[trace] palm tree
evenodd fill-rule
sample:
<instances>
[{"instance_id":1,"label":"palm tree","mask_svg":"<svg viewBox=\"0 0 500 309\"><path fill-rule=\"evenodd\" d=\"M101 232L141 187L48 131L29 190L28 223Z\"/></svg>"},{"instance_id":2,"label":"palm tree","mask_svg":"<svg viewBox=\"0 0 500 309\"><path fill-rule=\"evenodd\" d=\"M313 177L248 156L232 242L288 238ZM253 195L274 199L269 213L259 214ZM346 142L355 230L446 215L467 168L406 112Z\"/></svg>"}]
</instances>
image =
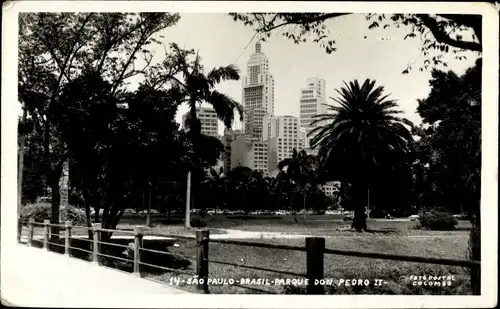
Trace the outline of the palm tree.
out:
<instances>
[{"instance_id":1,"label":"palm tree","mask_svg":"<svg viewBox=\"0 0 500 309\"><path fill-rule=\"evenodd\" d=\"M308 154L303 149L299 152L295 149L293 149L292 156L291 158L287 158L279 162L278 165L279 170L282 171L286 168L286 173L288 176L290 183L290 208L292 208L293 202L293 186L296 185L297 187L297 191L301 191L304 197L304 209L305 207L305 197L307 190L307 185L315 180L314 179L315 168L314 166L315 162L314 157ZM295 215L294 216L294 220L297 221Z\"/></svg>"},{"instance_id":2,"label":"palm tree","mask_svg":"<svg viewBox=\"0 0 500 309\"><path fill-rule=\"evenodd\" d=\"M276 177L270 180L271 181L270 185L271 195L275 197L276 201L276 210L279 210L280 206L282 200L286 198L286 194L283 189L284 185L285 182L289 184L289 178L284 171L280 171L276 176Z\"/></svg>"},{"instance_id":3,"label":"palm tree","mask_svg":"<svg viewBox=\"0 0 500 309\"><path fill-rule=\"evenodd\" d=\"M375 87L375 81L368 79L361 85L356 80L348 84L344 82L344 86L337 91L339 98L332 98L338 105L327 105L329 112L316 116L313 125L320 125L309 133L312 148L318 147L318 158L320 162L320 168L329 180L348 181L352 186L351 199L355 212L353 227L359 231L367 229L365 214L365 207L367 199L367 193L370 183L385 173L391 173L405 164L405 155L409 153L413 144L413 140L410 132L404 125L413 126L411 122L398 116L400 111L393 109L398 106L396 102L388 99L389 95L383 95L384 90L383 86Z\"/></svg>"},{"instance_id":4,"label":"palm tree","mask_svg":"<svg viewBox=\"0 0 500 309\"><path fill-rule=\"evenodd\" d=\"M225 189L223 179L223 175L220 171L218 172L213 168L209 168L205 176L205 180L201 181L201 186L203 187L204 197L207 204L216 208L219 208L220 204L224 201L225 193Z\"/></svg>"},{"instance_id":5,"label":"palm tree","mask_svg":"<svg viewBox=\"0 0 500 309\"><path fill-rule=\"evenodd\" d=\"M197 106L206 103L212 106L216 113L218 118L222 121L227 128L231 128L235 114L235 110L239 113L241 121L243 118L243 106L231 98L215 89L216 85L223 81L236 81L240 78L238 69L233 65L214 68L207 74L204 73L203 67L200 63L201 59L197 53L192 65L188 60L183 51L175 45L174 46L181 59L178 63L183 77L182 81L174 76L169 76L173 86L172 89L179 100L180 104L187 103L189 108L189 116L186 120L190 138L194 146L195 154L199 154L202 142L201 128L201 124L197 116Z\"/></svg>"},{"instance_id":6,"label":"palm tree","mask_svg":"<svg viewBox=\"0 0 500 309\"><path fill-rule=\"evenodd\" d=\"M240 116L240 120L242 120L243 114L243 109L242 105L226 95L216 90L215 87L222 81L236 81L240 79L239 70L233 65L231 65L214 68L206 75L203 71L203 67L200 63L201 59L197 53L193 64L188 64L186 59L181 65L182 68L183 82L172 76L173 86L180 98L180 104L187 103L189 107L189 116L187 123L191 137L198 137L201 133L201 125L197 115L197 105L204 103L211 105L217 114L218 118L222 121L227 128L231 128L234 118L236 110Z\"/></svg>"}]
</instances>

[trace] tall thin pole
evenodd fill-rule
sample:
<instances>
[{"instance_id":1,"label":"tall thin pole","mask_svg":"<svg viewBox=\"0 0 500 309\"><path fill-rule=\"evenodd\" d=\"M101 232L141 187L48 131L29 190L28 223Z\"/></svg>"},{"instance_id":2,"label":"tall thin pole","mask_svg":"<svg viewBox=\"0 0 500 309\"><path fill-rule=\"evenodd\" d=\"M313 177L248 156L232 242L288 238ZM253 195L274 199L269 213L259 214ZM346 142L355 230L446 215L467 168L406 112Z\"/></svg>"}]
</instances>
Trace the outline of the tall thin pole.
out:
<instances>
[{"instance_id":1,"label":"tall thin pole","mask_svg":"<svg viewBox=\"0 0 500 309\"><path fill-rule=\"evenodd\" d=\"M190 204L191 186L191 172L188 172L187 179L186 201L186 206L185 223L185 227L189 228L191 226L190 223Z\"/></svg>"},{"instance_id":2,"label":"tall thin pole","mask_svg":"<svg viewBox=\"0 0 500 309\"><path fill-rule=\"evenodd\" d=\"M370 186L368 183L367 194L368 192L367 203L367 218L370 219Z\"/></svg>"},{"instance_id":3,"label":"tall thin pole","mask_svg":"<svg viewBox=\"0 0 500 309\"><path fill-rule=\"evenodd\" d=\"M149 190L148 207L146 222L146 225L149 226L150 226L151 222L151 217L150 213L151 209L151 188L152 186L150 182L148 180Z\"/></svg>"}]
</instances>

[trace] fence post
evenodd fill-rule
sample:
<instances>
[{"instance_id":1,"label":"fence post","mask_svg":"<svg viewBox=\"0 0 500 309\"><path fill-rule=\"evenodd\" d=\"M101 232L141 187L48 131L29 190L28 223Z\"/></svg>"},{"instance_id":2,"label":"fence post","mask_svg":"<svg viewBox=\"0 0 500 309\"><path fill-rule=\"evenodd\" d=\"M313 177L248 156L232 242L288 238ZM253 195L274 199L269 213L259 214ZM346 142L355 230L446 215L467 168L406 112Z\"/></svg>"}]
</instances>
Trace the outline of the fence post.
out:
<instances>
[{"instance_id":1,"label":"fence post","mask_svg":"<svg viewBox=\"0 0 500 309\"><path fill-rule=\"evenodd\" d=\"M315 282L324 278L324 260L325 238L319 237L306 237L307 263L307 278L309 279L309 283L307 286L307 294L324 294L324 286Z\"/></svg>"},{"instance_id":2,"label":"fence post","mask_svg":"<svg viewBox=\"0 0 500 309\"><path fill-rule=\"evenodd\" d=\"M71 238L72 221L66 221L65 224L65 255L70 256Z\"/></svg>"},{"instance_id":3,"label":"fence post","mask_svg":"<svg viewBox=\"0 0 500 309\"><path fill-rule=\"evenodd\" d=\"M480 267L471 267L470 270L472 275L471 278L471 284L473 295L481 295L481 278Z\"/></svg>"},{"instance_id":4,"label":"fence post","mask_svg":"<svg viewBox=\"0 0 500 309\"><path fill-rule=\"evenodd\" d=\"M44 235L43 248L47 250L49 250L48 244L49 232L49 228L50 220L44 220Z\"/></svg>"},{"instance_id":5,"label":"fence post","mask_svg":"<svg viewBox=\"0 0 500 309\"><path fill-rule=\"evenodd\" d=\"M22 220L20 219L18 219L18 223L17 228L18 226L18 232L17 230L18 234L18 242L21 243L22 233L22 226L23 228Z\"/></svg>"},{"instance_id":6,"label":"fence post","mask_svg":"<svg viewBox=\"0 0 500 309\"><path fill-rule=\"evenodd\" d=\"M197 230L196 233L197 250L196 261L196 273L198 281L197 289L205 294L209 294L208 285L208 272L209 272L208 268L209 262L208 258L209 238L209 230Z\"/></svg>"},{"instance_id":7,"label":"fence post","mask_svg":"<svg viewBox=\"0 0 500 309\"><path fill-rule=\"evenodd\" d=\"M27 242L28 246L32 247L32 241L34 233L34 219L32 218L30 218L28 222L28 237Z\"/></svg>"},{"instance_id":8,"label":"fence post","mask_svg":"<svg viewBox=\"0 0 500 309\"><path fill-rule=\"evenodd\" d=\"M138 276L139 278L141 275L141 254L140 250L142 247L143 238L144 230L142 226L135 226L134 229L134 264L133 271L134 275Z\"/></svg>"},{"instance_id":9,"label":"fence post","mask_svg":"<svg viewBox=\"0 0 500 309\"><path fill-rule=\"evenodd\" d=\"M93 255L92 262L95 263L100 264L100 260L99 256L100 250L100 236L101 234L99 229L101 228L101 223L94 223L93 225L92 223L93 237Z\"/></svg>"}]
</instances>

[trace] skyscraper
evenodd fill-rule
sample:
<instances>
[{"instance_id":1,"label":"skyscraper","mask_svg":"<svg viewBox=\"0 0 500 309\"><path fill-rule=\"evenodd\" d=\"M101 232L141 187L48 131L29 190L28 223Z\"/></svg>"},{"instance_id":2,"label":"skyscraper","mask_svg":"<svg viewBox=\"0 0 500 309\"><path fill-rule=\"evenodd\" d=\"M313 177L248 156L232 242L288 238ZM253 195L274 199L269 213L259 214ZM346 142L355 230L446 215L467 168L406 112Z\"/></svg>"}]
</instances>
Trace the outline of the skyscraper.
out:
<instances>
[{"instance_id":1,"label":"skyscraper","mask_svg":"<svg viewBox=\"0 0 500 309\"><path fill-rule=\"evenodd\" d=\"M261 42L255 43L255 50L247 63L247 74L242 80L242 104L244 108L243 133L237 137L233 138L230 146L231 152L231 168L238 166L245 166L267 174L268 156L267 142L263 142L263 120L266 114L274 114L274 81L273 77L269 72L269 60L262 52Z\"/></svg>"},{"instance_id":2,"label":"skyscraper","mask_svg":"<svg viewBox=\"0 0 500 309\"><path fill-rule=\"evenodd\" d=\"M274 113L274 81L273 77L269 72L269 61L262 51L260 42L255 43L255 50L247 63L247 76L243 77L242 82L242 103L245 111L243 129L244 133L249 134L253 137L260 140L262 136L263 119L265 115Z\"/></svg>"},{"instance_id":3,"label":"skyscraper","mask_svg":"<svg viewBox=\"0 0 500 309\"><path fill-rule=\"evenodd\" d=\"M301 89L299 105L300 105L300 126L305 129L307 135L318 125L311 125L314 120L313 116L326 113L326 107L322 104L325 104L325 80L321 78L315 77L313 78L308 78L306 81L307 85L306 88ZM309 148L309 138L306 138L306 147Z\"/></svg>"}]
</instances>

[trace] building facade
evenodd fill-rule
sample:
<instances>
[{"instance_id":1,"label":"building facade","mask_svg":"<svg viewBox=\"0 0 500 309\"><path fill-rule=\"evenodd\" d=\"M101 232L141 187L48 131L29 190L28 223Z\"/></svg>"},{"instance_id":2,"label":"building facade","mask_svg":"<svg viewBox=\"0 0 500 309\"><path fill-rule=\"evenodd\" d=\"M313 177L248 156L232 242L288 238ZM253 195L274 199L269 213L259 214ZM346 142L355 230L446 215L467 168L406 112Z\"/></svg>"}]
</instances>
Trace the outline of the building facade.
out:
<instances>
[{"instance_id":1,"label":"building facade","mask_svg":"<svg viewBox=\"0 0 500 309\"><path fill-rule=\"evenodd\" d=\"M244 108L244 114L243 129L246 134L250 134L253 138L261 140L262 135L263 119L265 115L274 113L274 78L269 72L269 61L262 51L261 43L257 42L255 46L255 50L247 63L247 76L243 77L242 82L242 104Z\"/></svg>"},{"instance_id":2,"label":"building facade","mask_svg":"<svg viewBox=\"0 0 500 309\"><path fill-rule=\"evenodd\" d=\"M276 116L268 114L264 117L263 138L267 143L268 149L268 170L271 171L275 170L278 166L279 162L287 158L292 157L293 149L299 151L305 148L305 142L299 126L300 123L298 118L293 116Z\"/></svg>"},{"instance_id":3,"label":"building facade","mask_svg":"<svg viewBox=\"0 0 500 309\"><path fill-rule=\"evenodd\" d=\"M244 166L263 173L264 175L268 175L267 163L268 165L268 150L267 143L255 138L249 132L238 136L231 144L231 168L234 168L238 166Z\"/></svg>"},{"instance_id":4,"label":"building facade","mask_svg":"<svg viewBox=\"0 0 500 309\"><path fill-rule=\"evenodd\" d=\"M197 116L200 121L201 125L201 132L202 134L219 138L218 129L219 121L216 113L214 109L210 108L201 107L196 109L197 113ZM182 124L185 131L189 129L187 121L189 119L190 113L188 112L182 116Z\"/></svg>"},{"instance_id":5,"label":"building facade","mask_svg":"<svg viewBox=\"0 0 500 309\"><path fill-rule=\"evenodd\" d=\"M324 79L316 77L312 78L308 78L306 81L306 87L300 90L300 96L299 104L300 112L300 126L305 129L306 136L317 126L312 124L314 120L314 116L326 113L325 100L326 96L325 91L326 84ZM309 141L310 139L309 135L306 139L306 148L310 147Z\"/></svg>"},{"instance_id":6,"label":"building facade","mask_svg":"<svg viewBox=\"0 0 500 309\"><path fill-rule=\"evenodd\" d=\"M231 159L235 154L232 153L232 143L242 134L242 130L230 130L226 128L225 128L224 132L224 136L222 137L222 141L224 145L224 152L222 156L223 162L223 169L224 173L227 173L232 167Z\"/></svg>"},{"instance_id":7,"label":"building facade","mask_svg":"<svg viewBox=\"0 0 500 309\"><path fill-rule=\"evenodd\" d=\"M340 181L331 181L326 183L321 187L326 196L332 196L338 193L341 184Z\"/></svg>"}]
</instances>

